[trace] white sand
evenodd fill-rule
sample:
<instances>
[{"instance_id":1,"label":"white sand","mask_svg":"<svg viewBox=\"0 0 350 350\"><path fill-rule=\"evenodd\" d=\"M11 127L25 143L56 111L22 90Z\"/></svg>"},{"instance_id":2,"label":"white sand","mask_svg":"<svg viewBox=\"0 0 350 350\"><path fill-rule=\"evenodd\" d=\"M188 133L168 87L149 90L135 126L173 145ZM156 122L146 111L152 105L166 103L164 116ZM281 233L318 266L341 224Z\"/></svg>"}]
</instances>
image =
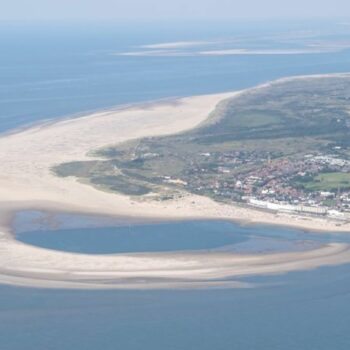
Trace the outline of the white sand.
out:
<instances>
[{"instance_id":1,"label":"white sand","mask_svg":"<svg viewBox=\"0 0 350 350\"><path fill-rule=\"evenodd\" d=\"M319 218L303 218L285 214L278 215L216 203L207 198L189 195L180 200L161 202L135 201L125 196L104 192L78 182L73 178L58 178L51 173L50 169L53 165L68 161L89 159L87 152L100 147L143 136L172 134L194 127L206 119L219 101L240 93L229 93L194 97L107 112L36 127L0 138L0 205L2 225L0 232L0 282L26 286L72 288L140 288L191 287L222 284L212 279L266 273L278 273L321 266L350 262L350 253L348 245L334 244L307 252L246 256L223 253L207 254L184 253L116 255L100 256L65 253L36 248L15 241L10 232L6 220L14 210L29 208L46 209L129 216L168 218L221 218L284 225L289 225L319 230L350 231L350 224L338 226L336 222ZM246 286L245 284L226 282L230 286Z\"/></svg>"}]
</instances>

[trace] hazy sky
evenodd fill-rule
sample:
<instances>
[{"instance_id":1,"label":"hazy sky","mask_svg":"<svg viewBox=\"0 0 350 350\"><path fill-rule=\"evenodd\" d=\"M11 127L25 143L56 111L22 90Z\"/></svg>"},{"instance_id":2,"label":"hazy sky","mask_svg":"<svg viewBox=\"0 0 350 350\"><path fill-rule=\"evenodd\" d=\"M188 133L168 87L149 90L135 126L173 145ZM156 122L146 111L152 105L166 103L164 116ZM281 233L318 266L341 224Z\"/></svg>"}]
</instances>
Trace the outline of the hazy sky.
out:
<instances>
[{"instance_id":1,"label":"hazy sky","mask_svg":"<svg viewBox=\"0 0 350 350\"><path fill-rule=\"evenodd\" d=\"M344 17L350 14L350 0L221 0L102 0L0 0L0 20L12 20L61 19L130 19L134 18L141 19L193 18L197 19L210 18L215 19L222 18L247 19L252 18L256 19L279 18L332 17Z\"/></svg>"}]
</instances>

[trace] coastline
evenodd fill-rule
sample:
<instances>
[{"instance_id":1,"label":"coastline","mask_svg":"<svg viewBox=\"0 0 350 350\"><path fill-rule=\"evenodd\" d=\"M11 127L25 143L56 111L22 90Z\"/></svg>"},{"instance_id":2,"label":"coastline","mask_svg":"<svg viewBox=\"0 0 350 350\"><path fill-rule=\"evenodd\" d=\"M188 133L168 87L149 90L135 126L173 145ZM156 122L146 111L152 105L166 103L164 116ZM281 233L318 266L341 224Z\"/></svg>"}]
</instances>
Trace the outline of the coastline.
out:
<instances>
[{"instance_id":1,"label":"coastline","mask_svg":"<svg viewBox=\"0 0 350 350\"><path fill-rule=\"evenodd\" d=\"M11 215L16 211L28 209L48 210L123 217L168 220L206 219L229 220L250 225L261 224L287 226L312 231L350 232L350 223L345 223L338 227L339 222L330 219L300 216L296 214L271 213L239 206L218 203L208 198L186 193L183 198L161 202L140 200L113 193L103 192L91 186L79 182L72 178L60 178L53 175L50 170L54 165L68 161L96 159L87 155L90 150L140 137L173 134L193 128L205 121L218 103L224 100L247 92L294 79L309 79L314 77L349 76L345 74L294 77L284 78L242 91L167 100L95 113L91 115L45 123L23 130L0 136L0 159L3 167L0 176L0 282L35 287L72 288L171 288L193 287L191 283L203 286L212 284L225 286L228 282L215 279L260 274L278 273L350 262L350 247L344 244L331 244L315 250L301 253L289 253L238 257L233 254L214 254L203 256L199 254L147 254L117 255L105 257L63 253L41 249L20 243L14 239L9 226ZM238 271L236 265L243 264L249 268ZM232 286L247 286L231 281ZM142 278L149 282L141 283Z\"/></svg>"}]
</instances>

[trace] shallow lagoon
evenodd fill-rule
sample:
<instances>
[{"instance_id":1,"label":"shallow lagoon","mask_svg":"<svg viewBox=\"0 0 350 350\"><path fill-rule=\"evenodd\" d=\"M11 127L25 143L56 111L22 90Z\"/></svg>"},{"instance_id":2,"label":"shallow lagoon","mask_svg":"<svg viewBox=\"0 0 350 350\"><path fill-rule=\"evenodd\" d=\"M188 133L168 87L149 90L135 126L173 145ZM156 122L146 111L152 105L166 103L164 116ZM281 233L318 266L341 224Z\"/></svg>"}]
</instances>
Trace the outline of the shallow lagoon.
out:
<instances>
[{"instance_id":1,"label":"shallow lagoon","mask_svg":"<svg viewBox=\"0 0 350 350\"><path fill-rule=\"evenodd\" d=\"M210 220L198 220L163 222L134 222L123 219L74 214L51 213L36 211L23 211L16 215L13 222L15 236L21 242L44 248L77 253L96 254L184 251L228 251L240 253L261 253L291 251L298 251L316 248L321 244L333 241L342 242L350 242L350 237L340 234L336 235L309 233L298 230L279 227L251 225L243 225L228 221Z\"/></svg>"}]
</instances>

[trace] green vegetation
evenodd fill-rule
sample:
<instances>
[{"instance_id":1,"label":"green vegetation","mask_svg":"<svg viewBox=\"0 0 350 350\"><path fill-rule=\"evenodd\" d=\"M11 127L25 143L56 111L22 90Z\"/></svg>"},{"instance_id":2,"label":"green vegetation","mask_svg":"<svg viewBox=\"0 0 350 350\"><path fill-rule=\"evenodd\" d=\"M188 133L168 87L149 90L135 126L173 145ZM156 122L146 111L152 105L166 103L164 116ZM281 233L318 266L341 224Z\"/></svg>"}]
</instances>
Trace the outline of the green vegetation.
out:
<instances>
[{"instance_id":1,"label":"green vegetation","mask_svg":"<svg viewBox=\"0 0 350 350\"><path fill-rule=\"evenodd\" d=\"M242 194L249 195L257 192L259 188L266 185L264 178L268 175L275 176L281 183L286 182L292 183L288 177L294 171L294 176L314 165L303 161L308 154L322 154L333 152L334 147L338 145L337 156L348 159L350 155L349 133L350 129L349 109L350 105L350 78L345 77L300 79L276 83L261 89L253 89L237 97L221 102L207 121L194 130L170 136L144 138L95 151L96 155L106 159L86 162L75 162L59 165L54 170L59 176L75 176L84 181L111 191L115 191L132 195L140 195L152 192L158 193L163 198L170 194L183 189L191 192L210 196L218 200L240 200ZM349 174L335 173L318 175L313 173L307 178L294 182L297 187L310 191L349 188ZM236 181L242 181L250 176L261 176L260 182L250 185L244 190L235 188ZM288 161L288 168L284 161Z\"/></svg>"},{"instance_id":2,"label":"green vegetation","mask_svg":"<svg viewBox=\"0 0 350 350\"><path fill-rule=\"evenodd\" d=\"M326 173L318 174L317 176L309 178L306 182L299 182L300 186L309 191L331 191L335 192L339 189L340 190L350 190L350 173L333 172L335 173Z\"/></svg>"}]
</instances>

